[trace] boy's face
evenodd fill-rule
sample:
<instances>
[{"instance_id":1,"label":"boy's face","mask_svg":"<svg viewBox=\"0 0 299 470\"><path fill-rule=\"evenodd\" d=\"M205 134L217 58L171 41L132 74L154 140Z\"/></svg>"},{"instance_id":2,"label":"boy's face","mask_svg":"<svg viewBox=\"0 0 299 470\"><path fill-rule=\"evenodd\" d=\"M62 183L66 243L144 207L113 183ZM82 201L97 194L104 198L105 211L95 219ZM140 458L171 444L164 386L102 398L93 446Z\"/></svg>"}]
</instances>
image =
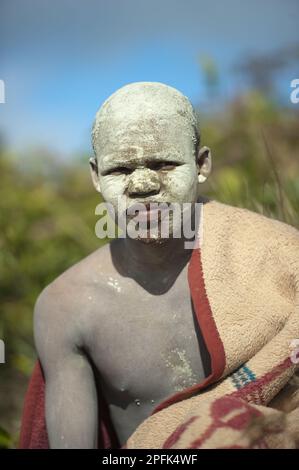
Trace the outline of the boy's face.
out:
<instances>
[{"instance_id":1,"label":"boy's face","mask_svg":"<svg viewBox=\"0 0 299 470\"><path fill-rule=\"evenodd\" d=\"M195 152L195 147L192 137L184 127L178 133L177 121L173 122L170 120L156 121L152 118L137 121L126 125L122 122L112 122L102 139L98 147L98 173L100 189L104 199L116 208L119 197L127 208L137 202L176 203L195 202L197 197L198 177Z\"/></svg>"}]
</instances>

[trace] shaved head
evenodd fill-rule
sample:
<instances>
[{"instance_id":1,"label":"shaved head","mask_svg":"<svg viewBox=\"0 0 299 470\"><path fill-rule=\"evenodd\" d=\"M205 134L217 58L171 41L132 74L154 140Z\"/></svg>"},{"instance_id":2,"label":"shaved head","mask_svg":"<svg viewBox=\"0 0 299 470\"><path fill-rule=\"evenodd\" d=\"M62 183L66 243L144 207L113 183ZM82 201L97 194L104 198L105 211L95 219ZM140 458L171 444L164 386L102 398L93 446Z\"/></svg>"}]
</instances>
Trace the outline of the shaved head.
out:
<instances>
[{"instance_id":1,"label":"shaved head","mask_svg":"<svg viewBox=\"0 0 299 470\"><path fill-rule=\"evenodd\" d=\"M152 122L158 127L162 128L170 120L176 133L187 135L193 143L194 147L199 143L198 124L198 119L190 101L180 92L174 88L158 82L138 82L124 86L111 95L103 104L97 112L93 127L92 136L92 142L95 155L99 156L101 149L101 143L104 143L113 131L114 137L124 143L128 140L127 130L130 130L137 134L143 130L146 122ZM152 137L148 132L147 135L149 144Z\"/></svg>"}]
</instances>

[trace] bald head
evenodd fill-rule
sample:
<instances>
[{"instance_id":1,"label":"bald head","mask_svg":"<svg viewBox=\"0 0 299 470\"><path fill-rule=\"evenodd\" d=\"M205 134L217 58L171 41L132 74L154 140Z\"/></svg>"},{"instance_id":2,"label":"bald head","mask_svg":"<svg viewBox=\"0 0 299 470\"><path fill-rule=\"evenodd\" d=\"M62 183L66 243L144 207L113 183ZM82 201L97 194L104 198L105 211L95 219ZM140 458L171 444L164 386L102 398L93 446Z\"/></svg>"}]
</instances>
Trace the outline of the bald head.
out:
<instances>
[{"instance_id":1,"label":"bald head","mask_svg":"<svg viewBox=\"0 0 299 470\"><path fill-rule=\"evenodd\" d=\"M187 135L195 147L199 142L197 117L193 108L189 100L180 92L174 88L161 83L153 82L138 82L124 86L111 95L103 104L97 113L93 126L92 137L93 148L96 155L100 157L102 146L109 138L110 143L113 132L113 139L117 139L119 144L128 142L130 132L133 138L139 132L149 131L149 127L155 127L154 134L158 134L159 128L165 134L165 127L171 123L173 133L177 133ZM145 132L150 145L150 140L158 136L151 133Z\"/></svg>"}]
</instances>

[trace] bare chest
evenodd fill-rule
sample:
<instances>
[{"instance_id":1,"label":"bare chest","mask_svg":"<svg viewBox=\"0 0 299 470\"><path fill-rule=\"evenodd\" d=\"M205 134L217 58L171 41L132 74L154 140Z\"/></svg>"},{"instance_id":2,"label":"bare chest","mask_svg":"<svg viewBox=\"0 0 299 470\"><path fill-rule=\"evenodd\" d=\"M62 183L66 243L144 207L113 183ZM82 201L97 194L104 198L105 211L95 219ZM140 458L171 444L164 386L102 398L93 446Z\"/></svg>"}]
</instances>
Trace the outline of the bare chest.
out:
<instances>
[{"instance_id":1,"label":"bare chest","mask_svg":"<svg viewBox=\"0 0 299 470\"><path fill-rule=\"evenodd\" d=\"M186 272L182 272L173 287L163 295L151 295L136 283L133 288L121 279L112 277L108 280L107 289L101 303L95 302L93 315L97 318L92 321L93 327L89 335L89 349L98 374L97 378L110 408L112 419L119 431L120 439L126 439L142 420L146 418L157 405L170 396L195 384L201 382L207 374L208 361L201 335L196 323L191 301ZM100 313L96 311L100 304L105 307Z\"/></svg>"}]
</instances>

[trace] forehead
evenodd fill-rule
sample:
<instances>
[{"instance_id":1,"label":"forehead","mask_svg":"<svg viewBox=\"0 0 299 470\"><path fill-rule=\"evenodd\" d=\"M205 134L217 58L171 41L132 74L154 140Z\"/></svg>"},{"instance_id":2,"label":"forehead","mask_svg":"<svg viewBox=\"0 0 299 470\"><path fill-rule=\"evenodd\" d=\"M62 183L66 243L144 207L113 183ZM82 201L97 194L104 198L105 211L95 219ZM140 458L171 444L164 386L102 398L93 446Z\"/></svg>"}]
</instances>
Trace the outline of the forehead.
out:
<instances>
[{"instance_id":1,"label":"forehead","mask_svg":"<svg viewBox=\"0 0 299 470\"><path fill-rule=\"evenodd\" d=\"M124 162L134 162L143 161L149 159L161 159L161 158L184 161L193 154L194 147L193 134L192 128L188 127L185 122L175 116L166 118L140 118L130 122L126 122L115 120L110 120L109 125L105 125L99 132L97 146L97 155L100 162L104 165L114 159Z\"/></svg>"}]
</instances>

